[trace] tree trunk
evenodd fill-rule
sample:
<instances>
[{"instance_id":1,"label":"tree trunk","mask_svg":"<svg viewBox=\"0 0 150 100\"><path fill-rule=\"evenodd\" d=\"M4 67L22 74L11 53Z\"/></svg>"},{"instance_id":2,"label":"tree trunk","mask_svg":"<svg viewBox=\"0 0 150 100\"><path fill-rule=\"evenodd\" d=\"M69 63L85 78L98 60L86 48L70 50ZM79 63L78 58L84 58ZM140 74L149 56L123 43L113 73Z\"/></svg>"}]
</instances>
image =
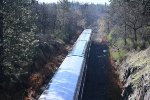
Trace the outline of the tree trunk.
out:
<instances>
[{"instance_id":1,"label":"tree trunk","mask_svg":"<svg viewBox=\"0 0 150 100\"><path fill-rule=\"evenodd\" d=\"M126 13L126 4L125 4L124 8L125 14L124 12L125 22L125 29L124 40L125 46L127 44L127 40L126 39L127 35L126 34L127 27L126 18L127 20L126 16L127 18Z\"/></svg>"},{"instance_id":2,"label":"tree trunk","mask_svg":"<svg viewBox=\"0 0 150 100\"><path fill-rule=\"evenodd\" d=\"M3 12L0 12L0 82L3 76ZM2 9L2 4L4 3L0 3L1 6L0 9ZM1 2L2 2L2 1L1 0Z\"/></svg>"},{"instance_id":3,"label":"tree trunk","mask_svg":"<svg viewBox=\"0 0 150 100\"><path fill-rule=\"evenodd\" d=\"M137 29L134 29L134 49L137 50Z\"/></svg>"},{"instance_id":4,"label":"tree trunk","mask_svg":"<svg viewBox=\"0 0 150 100\"><path fill-rule=\"evenodd\" d=\"M56 26L57 14L57 10L56 12L55 10L56 14L54 17L53 27L52 32L55 33ZM57 8L56 7L56 9L57 9Z\"/></svg>"},{"instance_id":5,"label":"tree trunk","mask_svg":"<svg viewBox=\"0 0 150 100\"><path fill-rule=\"evenodd\" d=\"M126 31L126 21L125 23L125 29L124 40L125 46L127 43L126 36L127 38Z\"/></svg>"},{"instance_id":6,"label":"tree trunk","mask_svg":"<svg viewBox=\"0 0 150 100\"><path fill-rule=\"evenodd\" d=\"M109 28L110 24L109 26L109 20L107 23L107 33L110 33L110 26Z\"/></svg>"},{"instance_id":7,"label":"tree trunk","mask_svg":"<svg viewBox=\"0 0 150 100\"><path fill-rule=\"evenodd\" d=\"M137 29L134 29L134 39L137 44Z\"/></svg>"}]
</instances>

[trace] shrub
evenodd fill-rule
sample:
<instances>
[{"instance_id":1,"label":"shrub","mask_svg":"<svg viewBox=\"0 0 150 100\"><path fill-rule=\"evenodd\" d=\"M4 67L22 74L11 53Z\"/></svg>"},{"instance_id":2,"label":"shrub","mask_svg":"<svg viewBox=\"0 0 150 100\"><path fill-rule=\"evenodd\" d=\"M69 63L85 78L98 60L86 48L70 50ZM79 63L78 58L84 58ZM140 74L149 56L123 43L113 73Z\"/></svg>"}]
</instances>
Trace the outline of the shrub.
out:
<instances>
[{"instance_id":1,"label":"shrub","mask_svg":"<svg viewBox=\"0 0 150 100\"><path fill-rule=\"evenodd\" d=\"M112 51L111 54L113 60L121 62L119 61L121 61L125 58L126 52L126 51L122 49L120 50Z\"/></svg>"}]
</instances>

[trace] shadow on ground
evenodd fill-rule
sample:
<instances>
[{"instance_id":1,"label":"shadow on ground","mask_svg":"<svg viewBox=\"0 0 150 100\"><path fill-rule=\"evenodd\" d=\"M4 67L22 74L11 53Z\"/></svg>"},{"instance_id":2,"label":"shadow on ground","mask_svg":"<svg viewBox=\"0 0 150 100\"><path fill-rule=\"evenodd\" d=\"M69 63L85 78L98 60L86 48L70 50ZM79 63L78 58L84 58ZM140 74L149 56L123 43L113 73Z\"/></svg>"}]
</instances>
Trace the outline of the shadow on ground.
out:
<instances>
[{"instance_id":1,"label":"shadow on ground","mask_svg":"<svg viewBox=\"0 0 150 100\"><path fill-rule=\"evenodd\" d=\"M93 41L92 41L90 53L88 61L87 70L87 74L85 82L85 86L83 92L83 99L81 100L121 100L121 90L117 84L117 82L114 82L115 77L116 77L112 72L112 71L109 54L109 49L107 45L105 44L100 43Z\"/></svg>"}]
</instances>

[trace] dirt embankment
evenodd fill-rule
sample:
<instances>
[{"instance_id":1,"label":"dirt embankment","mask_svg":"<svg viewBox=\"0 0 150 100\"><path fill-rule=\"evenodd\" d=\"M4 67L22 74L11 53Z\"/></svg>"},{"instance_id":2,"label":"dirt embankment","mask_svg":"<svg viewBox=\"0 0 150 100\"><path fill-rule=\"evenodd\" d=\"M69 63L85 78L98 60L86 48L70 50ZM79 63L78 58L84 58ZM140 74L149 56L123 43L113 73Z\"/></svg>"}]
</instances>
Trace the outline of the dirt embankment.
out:
<instances>
[{"instance_id":1,"label":"dirt embankment","mask_svg":"<svg viewBox=\"0 0 150 100\"><path fill-rule=\"evenodd\" d=\"M124 84L123 85L123 93L122 91L123 100L150 100L150 48L149 48L145 50L144 51L128 53L126 58L127 59L123 60L122 64L119 65L119 69L120 79Z\"/></svg>"}]
</instances>

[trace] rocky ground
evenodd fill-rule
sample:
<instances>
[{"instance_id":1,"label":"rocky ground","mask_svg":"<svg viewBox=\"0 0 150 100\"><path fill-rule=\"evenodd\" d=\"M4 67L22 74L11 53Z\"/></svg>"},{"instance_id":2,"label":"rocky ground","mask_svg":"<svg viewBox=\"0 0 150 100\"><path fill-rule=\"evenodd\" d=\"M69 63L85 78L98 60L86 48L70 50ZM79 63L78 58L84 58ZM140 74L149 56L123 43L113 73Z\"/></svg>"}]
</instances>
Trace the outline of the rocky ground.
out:
<instances>
[{"instance_id":1,"label":"rocky ground","mask_svg":"<svg viewBox=\"0 0 150 100\"><path fill-rule=\"evenodd\" d=\"M150 48L147 49L143 51L137 52L132 52L128 53L126 58L127 59L123 60L122 64L119 65L119 70L120 78L123 83L123 93L122 91L123 100L150 100Z\"/></svg>"}]
</instances>

